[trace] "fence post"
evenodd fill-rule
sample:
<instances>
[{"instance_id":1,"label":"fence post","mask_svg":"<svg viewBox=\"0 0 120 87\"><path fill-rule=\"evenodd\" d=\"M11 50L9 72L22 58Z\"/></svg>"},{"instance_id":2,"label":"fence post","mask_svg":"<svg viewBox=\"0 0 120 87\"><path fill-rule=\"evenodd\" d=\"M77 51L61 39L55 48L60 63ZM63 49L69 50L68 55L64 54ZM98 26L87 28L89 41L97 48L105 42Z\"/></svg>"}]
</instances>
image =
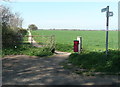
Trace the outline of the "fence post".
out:
<instances>
[{"instance_id":1,"label":"fence post","mask_svg":"<svg viewBox=\"0 0 120 87\"><path fill-rule=\"evenodd\" d=\"M79 41L78 50L79 54L82 50L82 37L81 36L77 36L77 40Z\"/></svg>"},{"instance_id":2,"label":"fence post","mask_svg":"<svg viewBox=\"0 0 120 87\"><path fill-rule=\"evenodd\" d=\"M32 45L32 36L30 36L31 42Z\"/></svg>"},{"instance_id":3,"label":"fence post","mask_svg":"<svg viewBox=\"0 0 120 87\"><path fill-rule=\"evenodd\" d=\"M53 35L53 45L54 49L56 47L55 44L56 46L55 39L55 35Z\"/></svg>"}]
</instances>

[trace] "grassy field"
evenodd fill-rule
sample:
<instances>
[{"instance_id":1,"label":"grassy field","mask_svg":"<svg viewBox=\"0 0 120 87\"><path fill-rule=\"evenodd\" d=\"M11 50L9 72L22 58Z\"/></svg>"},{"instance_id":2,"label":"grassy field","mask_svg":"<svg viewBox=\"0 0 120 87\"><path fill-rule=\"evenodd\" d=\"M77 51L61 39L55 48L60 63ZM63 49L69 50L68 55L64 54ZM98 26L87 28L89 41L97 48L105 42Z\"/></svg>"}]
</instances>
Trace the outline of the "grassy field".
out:
<instances>
[{"instance_id":1,"label":"grassy field","mask_svg":"<svg viewBox=\"0 0 120 87\"><path fill-rule=\"evenodd\" d=\"M105 51L105 38L106 32L104 31L74 31L70 30L72 31L62 30L38 30L36 31L32 31L32 35L55 35L56 43L56 49L61 51L65 51L72 52L73 50L73 41L76 40L77 35L78 36L82 36L83 40L83 48L84 50L93 51ZM118 32L116 31L109 31L109 49L117 49L118 47ZM37 38L35 38L39 41L41 39Z\"/></svg>"}]
</instances>

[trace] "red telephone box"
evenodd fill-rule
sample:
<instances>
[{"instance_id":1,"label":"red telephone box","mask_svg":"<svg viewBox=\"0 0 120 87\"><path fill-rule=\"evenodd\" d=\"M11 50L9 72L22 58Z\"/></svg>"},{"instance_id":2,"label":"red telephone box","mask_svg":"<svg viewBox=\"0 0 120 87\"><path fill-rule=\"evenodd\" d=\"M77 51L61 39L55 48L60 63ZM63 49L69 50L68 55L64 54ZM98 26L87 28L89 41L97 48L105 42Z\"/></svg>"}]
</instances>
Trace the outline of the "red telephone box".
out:
<instances>
[{"instance_id":1,"label":"red telephone box","mask_svg":"<svg viewBox=\"0 0 120 87\"><path fill-rule=\"evenodd\" d=\"M74 52L78 52L78 48L79 42L78 40L74 40Z\"/></svg>"}]
</instances>

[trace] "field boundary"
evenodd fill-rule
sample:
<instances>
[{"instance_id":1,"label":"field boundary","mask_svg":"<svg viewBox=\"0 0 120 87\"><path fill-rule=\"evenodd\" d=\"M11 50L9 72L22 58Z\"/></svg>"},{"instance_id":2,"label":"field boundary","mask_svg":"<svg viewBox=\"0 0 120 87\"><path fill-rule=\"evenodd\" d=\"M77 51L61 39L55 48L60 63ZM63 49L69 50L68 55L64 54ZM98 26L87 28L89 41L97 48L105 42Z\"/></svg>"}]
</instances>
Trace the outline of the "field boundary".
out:
<instances>
[{"instance_id":1,"label":"field boundary","mask_svg":"<svg viewBox=\"0 0 120 87\"><path fill-rule=\"evenodd\" d=\"M28 42L32 44L33 46L38 47L48 47L52 50L53 49L55 49L55 36L53 35L49 36L51 35L32 35L30 31L28 31L28 35L24 36L27 37L28 37ZM37 41L36 42L34 37L41 37L50 38L50 39L47 43L46 41L47 44L40 45Z\"/></svg>"},{"instance_id":2,"label":"field boundary","mask_svg":"<svg viewBox=\"0 0 120 87\"><path fill-rule=\"evenodd\" d=\"M40 30L59 30L57 31L61 30L65 31L63 30L72 31L107 31L105 29L103 30L85 30L81 29L83 30L79 29L37 29ZM120 31L120 30L107 30L110 31Z\"/></svg>"}]
</instances>

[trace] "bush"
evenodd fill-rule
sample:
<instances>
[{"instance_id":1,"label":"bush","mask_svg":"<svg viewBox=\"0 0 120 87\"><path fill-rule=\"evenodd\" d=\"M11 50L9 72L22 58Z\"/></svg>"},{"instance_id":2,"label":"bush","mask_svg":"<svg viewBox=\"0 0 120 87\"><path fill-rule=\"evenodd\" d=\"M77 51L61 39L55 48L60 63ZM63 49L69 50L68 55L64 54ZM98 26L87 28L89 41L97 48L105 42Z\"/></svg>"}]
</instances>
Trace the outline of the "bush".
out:
<instances>
[{"instance_id":1,"label":"bush","mask_svg":"<svg viewBox=\"0 0 120 87\"><path fill-rule=\"evenodd\" d=\"M27 34L27 30L25 29L23 29L19 28L18 33L23 35L23 36Z\"/></svg>"},{"instance_id":2,"label":"bush","mask_svg":"<svg viewBox=\"0 0 120 87\"><path fill-rule=\"evenodd\" d=\"M16 39L17 33L16 32L12 30L9 26L4 23L2 25L2 46L5 47L12 47L17 43L17 39L16 41L17 37Z\"/></svg>"},{"instance_id":3,"label":"bush","mask_svg":"<svg viewBox=\"0 0 120 87\"><path fill-rule=\"evenodd\" d=\"M2 25L2 44L3 48L5 48L9 47L14 48L16 46L20 45L19 42L20 44L23 39L22 35L24 35L28 32L25 30L16 28L15 30L13 29L8 25L4 23ZM21 36L20 37L20 35L21 35Z\"/></svg>"}]
</instances>

